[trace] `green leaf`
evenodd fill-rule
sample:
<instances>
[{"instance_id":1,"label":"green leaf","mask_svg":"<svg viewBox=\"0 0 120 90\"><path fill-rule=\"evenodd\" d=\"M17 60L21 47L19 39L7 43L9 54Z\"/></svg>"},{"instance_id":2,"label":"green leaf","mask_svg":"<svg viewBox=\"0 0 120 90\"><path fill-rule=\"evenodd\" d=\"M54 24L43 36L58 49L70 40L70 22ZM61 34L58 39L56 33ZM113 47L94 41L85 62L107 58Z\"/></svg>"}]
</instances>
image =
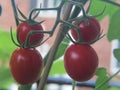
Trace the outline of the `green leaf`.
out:
<instances>
[{"instance_id":1,"label":"green leaf","mask_svg":"<svg viewBox=\"0 0 120 90\"><path fill-rule=\"evenodd\" d=\"M106 8L104 12L101 16L97 17L100 21L102 19L106 16L109 15L110 19L114 13L114 12L119 8L108 3L103 2L99 0L92 0L92 4L90 8L90 13L89 11L90 15L94 15L93 16L97 14L101 13L105 6L106 6ZM112 0L110 1L114 1L116 0Z\"/></svg>"},{"instance_id":2,"label":"green leaf","mask_svg":"<svg viewBox=\"0 0 120 90\"><path fill-rule=\"evenodd\" d=\"M9 60L11 54L16 47L13 43L11 39L10 34L11 33L7 32L0 30L0 44L1 42L0 47L0 60L4 61L5 60ZM15 35L15 31L13 34Z\"/></svg>"},{"instance_id":3,"label":"green leaf","mask_svg":"<svg viewBox=\"0 0 120 90\"><path fill-rule=\"evenodd\" d=\"M100 68L96 71L96 75L99 77L96 79L96 83L95 88L98 88L95 90L107 90L109 85L109 82L107 82L102 85L100 84L104 83L102 82L108 79L107 72L105 68Z\"/></svg>"},{"instance_id":4,"label":"green leaf","mask_svg":"<svg viewBox=\"0 0 120 90\"><path fill-rule=\"evenodd\" d=\"M59 75L67 73L66 72L64 68L64 65L63 60L57 60L57 62L56 60L52 66L50 73L51 76L55 75Z\"/></svg>"},{"instance_id":5,"label":"green leaf","mask_svg":"<svg viewBox=\"0 0 120 90\"><path fill-rule=\"evenodd\" d=\"M7 90L7 88L11 85L9 84L13 83L13 81L10 71L8 67L8 64L10 57L11 54L15 47L16 49L16 46L12 43L11 39L10 34L9 32L6 32L0 29L0 67L1 65L0 70L0 90L4 90L2 89ZM15 33L14 34L15 36Z\"/></svg>"},{"instance_id":6,"label":"green leaf","mask_svg":"<svg viewBox=\"0 0 120 90\"><path fill-rule=\"evenodd\" d=\"M6 88L7 89L13 82L13 81L9 68L2 68L4 67L0 68L0 89L1 90L1 88Z\"/></svg>"},{"instance_id":7,"label":"green leaf","mask_svg":"<svg viewBox=\"0 0 120 90\"><path fill-rule=\"evenodd\" d=\"M114 1L117 1L115 0L100 0L103 1L112 5L120 7L120 4Z\"/></svg>"},{"instance_id":8,"label":"green leaf","mask_svg":"<svg viewBox=\"0 0 120 90\"><path fill-rule=\"evenodd\" d=\"M54 59L56 60L62 56L63 56L64 53L69 44L69 40L65 38L64 39L60 45L59 44L58 50L56 54Z\"/></svg>"},{"instance_id":9,"label":"green leaf","mask_svg":"<svg viewBox=\"0 0 120 90\"><path fill-rule=\"evenodd\" d=\"M99 77L96 82L96 87L99 86L100 82L101 83L109 77L105 76L102 76L104 77ZM97 90L107 90L109 86L109 83L106 83L101 86L102 87L97 88Z\"/></svg>"},{"instance_id":10,"label":"green leaf","mask_svg":"<svg viewBox=\"0 0 120 90\"><path fill-rule=\"evenodd\" d=\"M23 86L22 84L20 87L19 85L19 90L30 90L32 86L33 85L25 85Z\"/></svg>"},{"instance_id":11,"label":"green leaf","mask_svg":"<svg viewBox=\"0 0 120 90\"><path fill-rule=\"evenodd\" d=\"M119 63L120 61L120 49L114 49L114 51L113 52L115 57L118 61Z\"/></svg>"},{"instance_id":12,"label":"green leaf","mask_svg":"<svg viewBox=\"0 0 120 90\"><path fill-rule=\"evenodd\" d=\"M108 90L120 90L120 88L114 87L112 87Z\"/></svg>"},{"instance_id":13,"label":"green leaf","mask_svg":"<svg viewBox=\"0 0 120 90\"><path fill-rule=\"evenodd\" d=\"M65 50L69 44L70 41L69 40L65 38L60 45L59 44L58 50L54 58L54 60L59 60L60 57L62 57L65 51ZM50 49L46 56L44 58L44 65L46 65L47 59L49 55L51 49Z\"/></svg>"},{"instance_id":14,"label":"green leaf","mask_svg":"<svg viewBox=\"0 0 120 90\"><path fill-rule=\"evenodd\" d=\"M109 41L111 41L115 39L120 39L120 9L118 9L114 14L110 20L110 23L108 32L107 37Z\"/></svg>"},{"instance_id":15,"label":"green leaf","mask_svg":"<svg viewBox=\"0 0 120 90\"><path fill-rule=\"evenodd\" d=\"M96 75L99 76L105 76L107 73L106 69L102 67L100 68L98 68L96 72Z\"/></svg>"}]
</instances>

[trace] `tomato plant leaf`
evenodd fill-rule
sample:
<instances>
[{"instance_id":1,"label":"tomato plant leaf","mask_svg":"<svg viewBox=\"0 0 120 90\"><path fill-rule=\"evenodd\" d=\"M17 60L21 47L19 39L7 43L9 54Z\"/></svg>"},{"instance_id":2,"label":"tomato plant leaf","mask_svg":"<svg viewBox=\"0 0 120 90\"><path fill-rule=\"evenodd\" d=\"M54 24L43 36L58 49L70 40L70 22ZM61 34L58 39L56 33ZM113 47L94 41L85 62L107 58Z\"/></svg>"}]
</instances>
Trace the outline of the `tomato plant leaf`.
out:
<instances>
[{"instance_id":1,"label":"tomato plant leaf","mask_svg":"<svg viewBox=\"0 0 120 90\"><path fill-rule=\"evenodd\" d=\"M66 51L65 50L69 44L70 41L68 39L64 38L61 44L59 45L58 50L54 58L54 60L59 60L60 57L64 55L62 54ZM47 59L49 55L51 48L44 58L44 65L46 65Z\"/></svg>"},{"instance_id":2,"label":"tomato plant leaf","mask_svg":"<svg viewBox=\"0 0 120 90\"><path fill-rule=\"evenodd\" d=\"M64 55L62 54L66 51L65 50L69 44L70 41L68 39L64 38L64 39L60 45L59 44L58 50L54 59L56 60L62 56Z\"/></svg>"},{"instance_id":3,"label":"tomato plant leaf","mask_svg":"<svg viewBox=\"0 0 120 90\"><path fill-rule=\"evenodd\" d=\"M21 85L20 87L19 85L19 90L30 90L32 86L33 85Z\"/></svg>"},{"instance_id":4,"label":"tomato plant leaf","mask_svg":"<svg viewBox=\"0 0 120 90\"><path fill-rule=\"evenodd\" d=\"M119 63L120 61L120 49L114 49L114 51L113 52L115 57L118 61Z\"/></svg>"},{"instance_id":5,"label":"tomato plant leaf","mask_svg":"<svg viewBox=\"0 0 120 90\"><path fill-rule=\"evenodd\" d=\"M1 42L0 47L0 60L5 61L5 60L9 60L10 56L12 52L16 47L13 43L11 39L10 34L9 32L5 32L1 30L0 31L0 44ZM15 31L14 34L15 36ZM9 45L8 46L8 44L9 44Z\"/></svg>"},{"instance_id":6,"label":"tomato plant leaf","mask_svg":"<svg viewBox=\"0 0 120 90\"><path fill-rule=\"evenodd\" d=\"M98 68L96 72L96 75L99 76L105 76L107 73L106 69L102 67L100 68Z\"/></svg>"},{"instance_id":7,"label":"tomato plant leaf","mask_svg":"<svg viewBox=\"0 0 120 90\"><path fill-rule=\"evenodd\" d=\"M107 36L108 40L111 41L115 39L120 39L120 30L119 32L120 28L120 24L119 26L120 22L120 9L118 9L114 14L110 20L109 28Z\"/></svg>"},{"instance_id":8,"label":"tomato plant leaf","mask_svg":"<svg viewBox=\"0 0 120 90\"><path fill-rule=\"evenodd\" d=\"M108 90L120 90L120 88L114 87L112 87Z\"/></svg>"},{"instance_id":9,"label":"tomato plant leaf","mask_svg":"<svg viewBox=\"0 0 120 90\"><path fill-rule=\"evenodd\" d=\"M116 2L113 1L115 0L100 0L106 2L113 5L120 7L120 4Z\"/></svg>"},{"instance_id":10,"label":"tomato plant leaf","mask_svg":"<svg viewBox=\"0 0 120 90\"><path fill-rule=\"evenodd\" d=\"M54 76L55 74L59 75L67 73L66 72L64 68L64 65L63 60L57 60L57 62L56 60L52 66L50 73L51 76Z\"/></svg>"},{"instance_id":11,"label":"tomato plant leaf","mask_svg":"<svg viewBox=\"0 0 120 90\"><path fill-rule=\"evenodd\" d=\"M95 88L98 88L95 90L107 90L109 85L109 82L104 83L101 87L101 85L103 82L104 81L108 79L107 72L105 68L100 68L96 71L96 75L99 77L96 79L96 83Z\"/></svg>"},{"instance_id":12,"label":"tomato plant leaf","mask_svg":"<svg viewBox=\"0 0 120 90\"><path fill-rule=\"evenodd\" d=\"M12 82L13 84L13 78L12 80L11 74L9 70L9 68L4 68L6 67L2 68L4 67L0 68L0 90L2 90L3 87L4 89L5 90L9 88L7 87L9 87Z\"/></svg>"},{"instance_id":13,"label":"tomato plant leaf","mask_svg":"<svg viewBox=\"0 0 120 90\"><path fill-rule=\"evenodd\" d=\"M100 85L100 84L109 77L106 76L101 76L103 77L99 77L96 82L96 87ZM107 90L109 86L109 85L108 81L107 83L104 84L100 87L96 89L98 90Z\"/></svg>"},{"instance_id":14,"label":"tomato plant leaf","mask_svg":"<svg viewBox=\"0 0 120 90\"><path fill-rule=\"evenodd\" d=\"M92 0L92 4L90 8L90 13L89 11L90 15L94 15L93 16L97 14L101 13L104 8L105 5L106 7L104 13L98 17L96 17L100 20L104 18L105 16L109 15L110 19L114 13L118 8L117 6L113 6L112 4L106 3L102 1L98 0ZM110 1L114 1L116 0L112 0Z\"/></svg>"}]
</instances>

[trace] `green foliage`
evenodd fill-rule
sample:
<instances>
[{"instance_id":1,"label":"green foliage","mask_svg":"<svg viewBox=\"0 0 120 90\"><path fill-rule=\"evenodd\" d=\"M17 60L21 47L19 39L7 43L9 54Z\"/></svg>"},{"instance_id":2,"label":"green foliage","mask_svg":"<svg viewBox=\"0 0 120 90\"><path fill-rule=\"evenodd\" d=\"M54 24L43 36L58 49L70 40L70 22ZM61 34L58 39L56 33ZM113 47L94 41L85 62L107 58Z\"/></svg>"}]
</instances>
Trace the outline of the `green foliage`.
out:
<instances>
[{"instance_id":1,"label":"green foliage","mask_svg":"<svg viewBox=\"0 0 120 90\"><path fill-rule=\"evenodd\" d=\"M96 72L96 74L98 77L96 81L96 85L95 86L96 90L107 90L109 85L109 82L103 82L106 81L108 78L107 73L105 68L99 68Z\"/></svg>"},{"instance_id":2,"label":"green foliage","mask_svg":"<svg viewBox=\"0 0 120 90\"><path fill-rule=\"evenodd\" d=\"M60 45L59 44L58 50L55 56L56 57L53 59L58 61L55 61L53 65L52 64L52 68L50 72L50 76L51 74L52 76L58 74L56 75L65 74L64 64L62 59L61 59L64 54L65 51L68 46L70 41L68 39L64 38L64 39Z\"/></svg>"},{"instance_id":3,"label":"green foliage","mask_svg":"<svg viewBox=\"0 0 120 90\"><path fill-rule=\"evenodd\" d=\"M52 66L50 73L50 75L54 76L55 75L60 75L65 74L65 72L63 60L57 60L57 62L56 60Z\"/></svg>"},{"instance_id":4,"label":"green foliage","mask_svg":"<svg viewBox=\"0 0 120 90\"><path fill-rule=\"evenodd\" d=\"M19 88L19 90L30 90L31 89L31 85L21 85Z\"/></svg>"},{"instance_id":5,"label":"green foliage","mask_svg":"<svg viewBox=\"0 0 120 90\"><path fill-rule=\"evenodd\" d=\"M1 42L0 47L0 60L9 60L10 56L12 52L15 48L16 47L13 43L11 39L10 34L11 33L7 32L0 30L0 44Z\"/></svg>"},{"instance_id":6,"label":"green foliage","mask_svg":"<svg viewBox=\"0 0 120 90\"><path fill-rule=\"evenodd\" d=\"M120 9L118 9L114 14L110 20L110 22L108 34L107 36L109 41L111 41L115 39L120 39Z\"/></svg>"},{"instance_id":7,"label":"green foliage","mask_svg":"<svg viewBox=\"0 0 120 90\"><path fill-rule=\"evenodd\" d=\"M8 66L9 66L8 62L9 63L10 56L12 52L16 47L12 42L10 37L10 33L8 32L7 32L0 30L0 90L4 89L5 90L6 90L11 83L13 83L13 80Z\"/></svg>"},{"instance_id":8,"label":"green foliage","mask_svg":"<svg viewBox=\"0 0 120 90\"><path fill-rule=\"evenodd\" d=\"M9 84L13 83L13 78L12 80L11 74L9 68L0 68L0 89L1 90L2 87L2 89L5 88L3 89L7 88L6 89L11 85Z\"/></svg>"},{"instance_id":9,"label":"green foliage","mask_svg":"<svg viewBox=\"0 0 120 90\"><path fill-rule=\"evenodd\" d=\"M119 63L120 61L120 49L114 49L114 51L113 52L115 57L118 61Z\"/></svg>"},{"instance_id":10,"label":"green foliage","mask_svg":"<svg viewBox=\"0 0 120 90\"><path fill-rule=\"evenodd\" d=\"M120 88L113 87L108 90L120 90Z\"/></svg>"},{"instance_id":11,"label":"green foliage","mask_svg":"<svg viewBox=\"0 0 120 90\"><path fill-rule=\"evenodd\" d=\"M54 59L56 60L62 56L63 56L64 53L69 44L70 41L69 40L65 38L60 45L59 44L58 50Z\"/></svg>"},{"instance_id":12,"label":"green foliage","mask_svg":"<svg viewBox=\"0 0 120 90\"><path fill-rule=\"evenodd\" d=\"M106 7L104 13L98 17L96 17L100 20L107 16L107 15L111 18L118 8L118 7L112 5L108 3L103 2L100 0L92 0L92 4L90 8L90 14L93 15L99 14L103 11L104 7ZM114 1L116 0L112 0L110 1Z\"/></svg>"},{"instance_id":13,"label":"green foliage","mask_svg":"<svg viewBox=\"0 0 120 90\"><path fill-rule=\"evenodd\" d=\"M64 38L64 39L60 45L59 44L58 50L54 58L54 60L59 60L60 57L62 57L65 51L65 50L67 47L70 41L68 39ZM47 59L49 55L51 48L45 57L44 59L44 63L46 66Z\"/></svg>"}]
</instances>

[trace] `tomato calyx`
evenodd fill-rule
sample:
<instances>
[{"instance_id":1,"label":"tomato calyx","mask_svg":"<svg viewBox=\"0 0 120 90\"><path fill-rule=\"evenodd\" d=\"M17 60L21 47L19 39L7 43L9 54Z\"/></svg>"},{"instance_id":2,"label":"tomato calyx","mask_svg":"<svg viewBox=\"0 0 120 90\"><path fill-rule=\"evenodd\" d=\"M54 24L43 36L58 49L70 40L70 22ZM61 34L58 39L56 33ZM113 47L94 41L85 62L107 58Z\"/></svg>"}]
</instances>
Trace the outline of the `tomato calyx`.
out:
<instances>
[{"instance_id":1,"label":"tomato calyx","mask_svg":"<svg viewBox=\"0 0 120 90\"><path fill-rule=\"evenodd\" d=\"M70 29L70 33L67 33L66 37L72 41L73 43L78 44L92 44L96 42L105 36L105 34L103 34L103 29L102 31L99 23L96 18L92 17L86 17L84 18L83 18L80 20L73 22L73 23L76 27Z\"/></svg>"},{"instance_id":2,"label":"tomato calyx","mask_svg":"<svg viewBox=\"0 0 120 90\"><path fill-rule=\"evenodd\" d=\"M38 11L34 11L34 9L31 11L28 18L21 12L19 8L17 8L17 10L23 19L23 20L19 18L17 14L15 14L15 16L18 21L18 22L20 21L17 26L17 29L22 26L19 25L22 23L24 23L25 24L22 29L23 29L25 30L19 30L19 31L17 30L17 36L16 34L17 38L17 42L16 43L13 37L12 31L12 27L10 31L12 40L16 46L26 48L35 47L39 46L49 39L49 38L51 34L51 32L49 31L44 31L41 25L45 20L39 21L41 22L36 21L36 19L38 16L40 12L40 10ZM43 40L44 33L45 34L49 34L49 37L48 37ZM39 44L35 44L38 42L40 42ZM23 36L25 36L24 40L23 37ZM26 28L30 28L28 29L24 29ZM41 42L39 41L41 38ZM33 40L33 38L34 38L36 39ZM32 37L32 41L31 40ZM28 34L25 34L26 33ZM25 35L22 35L23 34Z\"/></svg>"},{"instance_id":3,"label":"tomato calyx","mask_svg":"<svg viewBox=\"0 0 120 90\"><path fill-rule=\"evenodd\" d=\"M49 39L49 37L44 40L41 40L39 44L38 42L39 42L39 38L35 40L30 43L30 39L34 34L34 37L37 33L40 34L39 30L38 32L36 31L37 32L33 31L34 32L31 31L28 33L24 42L25 43L21 43L18 37L18 35L16 35L17 37L17 41L14 40L14 37L12 28L11 26L10 33L11 39L14 44L19 47L24 48L34 48L41 45L42 44ZM42 37L41 38L45 37L44 36L44 33L43 35L41 30L41 33ZM38 44L36 44L37 42Z\"/></svg>"},{"instance_id":4,"label":"tomato calyx","mask_svg":"<svg viewBox=\"0 0 120 90\"><path fill-rule=\"evenodd\" d=\"M18 11L21 16L24 20L21 19L15 15L18 20L22 22L26 22L29 23L30 26L38 25L43 23L45 20L43 20L39 22L35 20L38 16L40 12L39 10L33 17L33 12L31 11L28 18L21 12L19 8L17 8Z\"/></svg>"}]
</instances>

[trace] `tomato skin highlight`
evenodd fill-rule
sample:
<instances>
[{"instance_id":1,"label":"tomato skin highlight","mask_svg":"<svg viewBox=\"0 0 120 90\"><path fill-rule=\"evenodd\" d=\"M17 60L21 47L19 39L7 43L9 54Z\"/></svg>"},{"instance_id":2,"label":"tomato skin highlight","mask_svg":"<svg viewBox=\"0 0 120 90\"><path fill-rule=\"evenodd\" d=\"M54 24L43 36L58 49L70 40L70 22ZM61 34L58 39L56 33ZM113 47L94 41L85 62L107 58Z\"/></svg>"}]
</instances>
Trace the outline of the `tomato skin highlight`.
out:
<instances>
[{"instance_id":1,"label":"tomato skin highlight","mask_svg":"<svg viewBox=\"0 0 120 90\"><path fill-rule=\"evenodd\" d=\"M93 48L89 45L78 44L74 44L70 46L66 49L64 56L64 66L67 73L73 80L81 82L86 81L92 78L98 66L98 57L96 53Z\"/></svg>"},{"instance_id":2,"label":"tomato skin highlight","mask_svg":"<svg viewBox=\"0 0 120 90\"><path fill-rule=\"evenodd\" d=\"M18 40L20 44L24 44L28 34L29 34L30 31L43 31L43 27L40 25L38 25L30 26L29 23L25 22L23 22L19 24L17 28L17 34ZM31 45L32 43L33 46L38 44L42 42L44 35L43 33L38 33L40 34L35 34L30 36L30 39L29 44Z\"/></svg>"},{"instance_id":3,"label":"tomato skin highlight","mask_svg":"<svg viewBox=\"0 0 120 90\"><path fill-rule=\"evenodd\" d=\"M10 61L10 67L11 73L16 81L17 82L22 85L26 85L31 84L38 80L39 79L43 64L42 62L42 58L40 54L36 49L32 48L17 48L12 54Z\"/></svg>"},{"instance_id":4,"label":"tomato skin highlight","mask_svg":"<svg viewBox=\"0 0 120 90\"><path fill-rule=\"evenodd\" d=\"M94 18L88 18L88 25L86 25L86 22L84 20L79 23L78 26L80 29L80 31L83 43L84 42L91 42L95 40L100 34L100 25L98 21ZM75 40L78 40L78 32L74 29L72 29L71 32L72 35Z\"/></svg>"}]
</instances>

